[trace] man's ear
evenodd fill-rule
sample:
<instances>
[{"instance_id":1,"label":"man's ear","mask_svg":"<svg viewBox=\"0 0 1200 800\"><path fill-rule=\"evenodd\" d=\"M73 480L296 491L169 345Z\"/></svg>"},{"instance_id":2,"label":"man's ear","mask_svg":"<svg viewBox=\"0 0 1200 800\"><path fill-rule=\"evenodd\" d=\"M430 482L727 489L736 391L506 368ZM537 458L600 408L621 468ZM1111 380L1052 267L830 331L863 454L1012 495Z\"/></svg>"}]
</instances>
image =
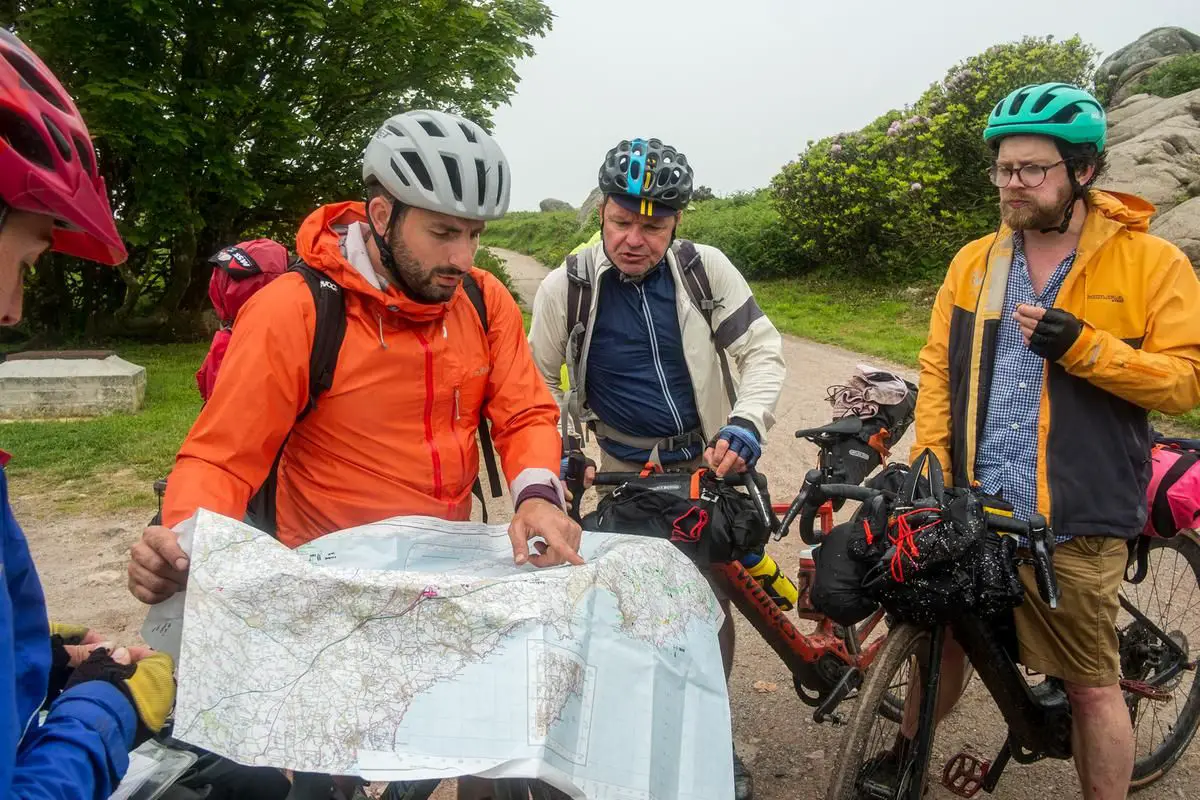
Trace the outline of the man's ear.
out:
<instances>
[{"instance_id":1,"label":"man's ear","mask_svg":"<svg viewBox=\"0 0 1200 800\"><path fill-rule=\"evenodd\" d=\"M1076 179L1080 186L1086 187L1095 175L1097 167L1094 163L1084 164L1081 168L1075 168Z\"/></svg>"},{"instance_id":2,"label":"man's ear","mask_svg":"<svg viewBox=\"0 0 1200 800\"><path fill-rule=\"evenodd\" d=\"M368 201L366 209L369 223L373 230L383 236L390 220L393 201L381 194L374 197Z\"/></svg>"}]
</instances>

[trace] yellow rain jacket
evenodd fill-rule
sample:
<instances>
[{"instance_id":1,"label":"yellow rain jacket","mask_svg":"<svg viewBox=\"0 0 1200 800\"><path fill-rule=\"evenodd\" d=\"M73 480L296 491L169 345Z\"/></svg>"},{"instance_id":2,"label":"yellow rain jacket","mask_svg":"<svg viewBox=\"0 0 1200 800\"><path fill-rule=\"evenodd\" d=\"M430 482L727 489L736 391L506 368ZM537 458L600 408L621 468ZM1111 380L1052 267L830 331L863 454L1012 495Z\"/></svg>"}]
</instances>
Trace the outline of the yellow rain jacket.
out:
<instances>
[{"instance_id":1,"label":"yellow rain jacket","mask_svg":"<svg viewBox=\"0 0 1200 800\"><path fill-rule=\"evenodd\" d=\"M1106 535L1130 538L1141 532L1146 519L1145 496L1150 473L1148 409L1176 415L1200 405L1200 282L1186 256L1172 244L1146 232L1155 207L1135 196L1092 190L1075 261L1057 296L1056 306L1085 322L1081 336L1057 363L1046 363L1038 426L1037 506L1059 535ZM913 454L930 447L957 486L974 481L976 451L985 423L998 332L1013 252L1012 231L1003 226L998 232L965 245L952 262L933 309L928 340L920 355L921 371Z\"/></svg>"}]
</instances>

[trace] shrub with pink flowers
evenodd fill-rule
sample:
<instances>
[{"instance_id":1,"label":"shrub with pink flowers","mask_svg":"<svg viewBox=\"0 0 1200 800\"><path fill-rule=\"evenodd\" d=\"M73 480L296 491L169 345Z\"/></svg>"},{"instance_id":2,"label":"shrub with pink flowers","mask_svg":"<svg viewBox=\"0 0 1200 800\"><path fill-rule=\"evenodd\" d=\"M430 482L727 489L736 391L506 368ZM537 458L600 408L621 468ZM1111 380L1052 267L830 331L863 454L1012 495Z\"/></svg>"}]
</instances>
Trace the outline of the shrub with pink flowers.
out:
<instances>
[{"instance_id":1,"label":"shrub with pink flowers","mask_svg":"<svg viewBox=\"0 0 1200 800\"><path fill-rule=\"evenodd\" d=\"M1011 90L1025 84L1057 80L1087 86L1091 83L1096 51L1076 37L1063 41L1028 37L1019 42L997 45L952 67L943 80L930 87L911 107L886 113L861 130L808 143L807 149L776 176L771 184L775 206L797 252L799 269L832 268L859 275L893 278L914 278L940 276L953 253L970 239L988 232L994 224L994 191L984 174L990 155L982 142L982 131L991 108Z\"/></svg>"}]
</instances>

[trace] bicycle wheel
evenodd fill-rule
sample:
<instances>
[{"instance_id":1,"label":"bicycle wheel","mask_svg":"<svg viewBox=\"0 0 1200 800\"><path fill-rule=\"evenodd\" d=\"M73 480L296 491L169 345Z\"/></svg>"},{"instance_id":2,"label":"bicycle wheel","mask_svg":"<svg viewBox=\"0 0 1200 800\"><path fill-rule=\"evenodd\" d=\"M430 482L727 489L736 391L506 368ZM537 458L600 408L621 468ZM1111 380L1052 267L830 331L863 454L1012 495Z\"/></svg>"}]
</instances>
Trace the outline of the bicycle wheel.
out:
<instances>
[{"instance_id":1,"label":"bicycle wheel","mask_svg":"<svg viewBox=\"0 0 1200 800\"><path fill-rule=\"evenodd\" d=\"M1200 719L1200 689L1195 672L1196 651L1200 645L1200 545L1189 531L1168 539L1154 539L1150 542L1148 574L1142 584L1122 586L1122 608L1117 622L1123 686L1134 729L1135 759L1131 789L1142 789L1159 779L1175 764L1193 739ZM1156 628L1179 648L1171 647L1151 626Z\"/></svg>"},{"instance_id":2,"label":"bicycle wheel","mask_svg":"<svg viewBox=\"0 0 1200 800\"><path fill-rule=\"evenodd\" d=\"M908 784L918 766L908 754L896 751L900 730L899 719L889 709L903 707L910 685L919 685L921 672L918 664L927 658L931 640L929 629L903 623L889 632L887 640L867 672L866 679L859 693L859 701L851 713L826 795L827 800L883 800L906 795L911 788Z\"/></svg>"},{"instance_id":3,"label":"bicycle wheel","mask_svg":"<svg viewBox=\"0 0 1200 800\"><path fill-rule=\"evenodd\" d=\"M887 719L897 724L901 721L904 703L904 696L890 691L885 694L879 713ZM958 696L960 700L968 687L974 674L974 668L970 662L966 661L963 670L963 682Z\"/></svg>"}]
</instances>

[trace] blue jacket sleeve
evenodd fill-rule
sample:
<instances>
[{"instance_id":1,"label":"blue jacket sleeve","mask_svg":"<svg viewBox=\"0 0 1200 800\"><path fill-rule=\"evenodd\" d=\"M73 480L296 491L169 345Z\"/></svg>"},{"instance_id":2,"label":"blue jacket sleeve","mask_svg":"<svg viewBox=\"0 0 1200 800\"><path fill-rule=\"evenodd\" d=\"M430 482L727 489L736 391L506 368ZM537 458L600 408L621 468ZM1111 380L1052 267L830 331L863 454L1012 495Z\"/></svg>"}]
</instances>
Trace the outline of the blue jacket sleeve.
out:
<instances>
[{"instance_id":1,"label":"blue jacket sleeve","mask_svg":"<svg viewBox=\"0 0 1200 800\"><path fill-rule=\"evenodd\" d=\"M6 796L23 800L38 800L54 798L93 798L101 800L110 796L128 768L128 752L135 734L137 720L132 705L118 688L102 681L94 681L77 686L62 694L52 706L44 724L29 731L18 750L11 789Z\"/></svg>"}]
</instances>

